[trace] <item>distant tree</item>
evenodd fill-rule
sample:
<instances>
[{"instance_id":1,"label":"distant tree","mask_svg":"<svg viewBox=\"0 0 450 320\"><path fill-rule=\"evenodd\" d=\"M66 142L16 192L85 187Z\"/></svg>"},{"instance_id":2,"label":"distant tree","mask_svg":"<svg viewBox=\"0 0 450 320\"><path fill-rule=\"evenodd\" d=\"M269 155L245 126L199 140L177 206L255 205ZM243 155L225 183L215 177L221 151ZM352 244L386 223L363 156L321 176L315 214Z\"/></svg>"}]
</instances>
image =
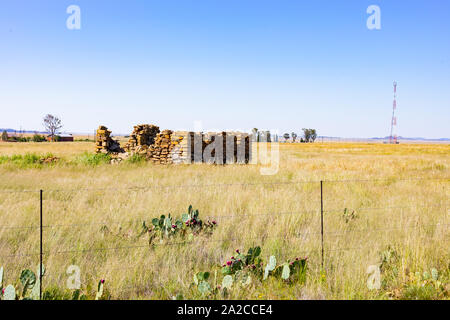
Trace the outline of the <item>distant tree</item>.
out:
<instances>
[{"instance_id":1,"label":"distant tree","mask_svg":"<svg viewBox=\"0 0 450 320\"><path fill-rule=\"evenodd\" d=\"M303 137L305 142L309 142L310 137L310 133L309 129L304 128L302 129L303 133Z\"/></svg>"},{"instance_id":2,"label":"distant tree","mask_svg":"<svg viewBox=\"0 0 450 320\"><path fill-rule=\"evenodd\" d=\"M317 136L317 134L316 129L310 129L310 136L311 142L314 142L316 140Z\"/></svg>"},{"instance_id":3,"label":"distant tree","mask_svg":"<svg viewBox=\"0 0 450 320\"><path fill-rule=\"evenodd\" d=\"M1 140L4 141L8 141L8 135L6 131L7 130L3 130L1 137Z\"/></svg>"},{"instance_id":4,"label":"distant tree","mask_svg":"<svg viewBox=\"0 0 450 320\"><path fill-rule=\"evenodd\" d=\"M317 137L317 133L315 129L309 129L303 128L304 137L304 141L307 142L313 142L315 141Z\"/></svg>"},{"instance_id":5,"label":"distant tree","mask_svg":"<svg viewBox=\"0 0 450 320\"><path fill-rule=\"evenodd\" d=\"M46 130L50 135L52 139L52 141L55 141L55 132L56 134L58 130L62 128L62 123L60 119L55 116L51 115L52 114L48 114L44 117L43 122L43 124Z\"/></svg>"},{"instance_id":6,"label":"distant tree","mask_svg":"<svg viewBox=\"0 0 450 320\"><path fill-rule=\"evenodd\" d=\"M290 136L289 133L284 133L286 134L283 134L284 139L287 140L288 140Z\"/></svg>"},{"instance_id":7,"label":"distant tree","mask_svg":"<svg viewBox=\"0 0 450 320\"><path fill-rule=\"evenodd\" d=\"M291 135L292 139L295 141L297 137L297 134L294 132L292 132Z\"/></svg>"}]
</instances>

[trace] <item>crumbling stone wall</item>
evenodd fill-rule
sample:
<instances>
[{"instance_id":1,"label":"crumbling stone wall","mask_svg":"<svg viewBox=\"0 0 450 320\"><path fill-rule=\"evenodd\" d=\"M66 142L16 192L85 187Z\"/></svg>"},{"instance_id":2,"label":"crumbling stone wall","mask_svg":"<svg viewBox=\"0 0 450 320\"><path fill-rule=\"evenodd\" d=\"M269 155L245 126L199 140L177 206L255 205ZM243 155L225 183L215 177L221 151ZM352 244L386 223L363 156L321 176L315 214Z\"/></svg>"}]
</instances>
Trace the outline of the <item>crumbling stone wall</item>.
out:
<instances>
[{"instance_id":1,"label":"crumbling stone wall","mask_svg":"<svg viewBox=\"0 0 450 320\"><path fill-rule=\"evenodd\" d=\"M107 127L100 125L97 131L96 132L96 137L95 141L96 147L95 146L96 152L97 153L119 153L123 152L123 150L120 146L120 144L117 140L113 140L110 135L111 135L111 131L108 130Z\"/></svg>"},{"instance_id":2,"label":"crumbling stone wall","mask_svg":"<svg viewBox=\"0 0 450 320\"><path fill-rule=\"evenodd\" d=\"M126 152L133 154L138 154L146 156L149 148L151 146L154 144L156 136L160 132L159 127L154 125L143 124L134 126L133 132L131 134L129 140L126 144L124 148Z\"/></svg>"},{"instance_id":3,"label":"crumbling stone wall","mask_svg":"<svg viewBox=\"0 0 450 320\"><path fill-rule=\"evenodd\" d=\"M131 155L138 154L155 164L165 164L196 163L203 162L220 164L243 163L248 163L251 159L251 138L249 134L238 132L220 132L198 133L186 131L177 131L165 130L160 133L159 127L152 125L144 124L135 126L129 140L119 154L114 156L114 162L119 162ZM105 127L101 126L97 132L97 136L101 142L96 148L102 152L113 153L112 146L117 150L116 142L112 143L109 137L111 132Z\"/></svg>"}]
</instances>

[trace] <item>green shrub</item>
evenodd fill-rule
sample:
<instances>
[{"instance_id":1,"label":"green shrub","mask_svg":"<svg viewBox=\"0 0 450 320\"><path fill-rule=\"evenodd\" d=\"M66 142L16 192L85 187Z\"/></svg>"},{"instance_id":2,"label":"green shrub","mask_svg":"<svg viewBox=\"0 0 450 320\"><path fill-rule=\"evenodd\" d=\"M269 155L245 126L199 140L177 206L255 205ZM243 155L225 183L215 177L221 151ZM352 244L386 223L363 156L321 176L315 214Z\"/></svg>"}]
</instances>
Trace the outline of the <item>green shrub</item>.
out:
<instances>
[{"instance_id":1,"label":"green shrub","mask_svg":"<svg viewBox=\"0 0 450 320\"><path fill-rule=\"evenodd\" d=\"M34 142L42 142L46 141L46 140L45 136L37 134L34 134L31 140Z\"/></svg>"},{"instance_id":2,"label":"green shrub","mask_svg":"<svg viewBox=\"0 0 450 320\"><path fill-rule=\"evenodd\" d=\"M137 154L133 154L132 156L127 159L127 162L135 164L136 163L142 163L146 161L144 160L146 160L144 156Z\"/></svg>"},{"instance_id":3,"label":"green shrub","mask_svg":"<svg viewBox=\"0 0 450 320\"><path fill-rule=\"evenodd\" d=\"M15 166L23 168L40 166L44 163L46 158L47 159L54 158L54 155L52 153L48 153L44 155L41 155L32 153L28 153L24 155L1 156L0 157L0 164L11 164Z\"/></svg>"},{"instance_id":4,"label":"green shrub","mask_svg":"<svg viewBox=\"0 0 450 320\"><path fill-rule=\"evenodd\" d=\"M8 138L8 141L23 142L28 142L32 139L29 137L23 137L13 136Z\"/></svg>"},{"instance_id":5,"label":"green shrub","mask_svg":"<svg viewBox=\"0 0 450 320\"><path fill-rule=\"evenodd\" d=\"M9 163L13 164L20 167L24 167L32 165L38 164L41 158L38 154L28 153L24 155L0 156L0 164Z\"/></svg>"},{"instance_id":6,"label":"green shrub","mask_svg":"<svg viewBox=\"0 0 450 320\"><path fill-rule=\"evenodd\" d=\"M80 164L96 166L97 165L105 164L109 164L111 160L111 156L107 154L101 154L103 153L95 154L87 152L84 152L84 153L76 158L76 162Z\"/></svg>"}]
</instances>

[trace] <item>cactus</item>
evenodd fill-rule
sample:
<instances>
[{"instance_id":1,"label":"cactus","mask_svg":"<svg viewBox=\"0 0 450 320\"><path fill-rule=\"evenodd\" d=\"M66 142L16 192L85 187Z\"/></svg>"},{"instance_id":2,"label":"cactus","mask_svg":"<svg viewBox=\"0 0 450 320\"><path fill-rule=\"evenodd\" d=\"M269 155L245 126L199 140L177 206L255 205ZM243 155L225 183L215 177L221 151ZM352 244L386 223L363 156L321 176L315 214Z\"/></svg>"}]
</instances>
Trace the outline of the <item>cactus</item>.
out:
<instances>
[{"instance_id":1,"label":"cactus","mask_svg":"<svg viewBox=\"0 0 450 320\"><path fill-rule=\"evenodd\" d=\"M35 286L36 282L36 276L34 272L28 269L26 269L22 271L20 277L20 281L22 284L23 288L22 297L25 297L27 293L28 290L33 288Z\"/></svg>"},{"instance_id":2,"label":"cactus","mask_svg":"<svg viewBox=\"0 0 450 320\"><path fill-rule=\"evenodd\" d=\"M233 284L233 277L231 275L227 275L223 278L222 283L222 287L224 288L231 289L231 288Z\"/></svg>"},{"instance_id":3,"label":"cactus","mask_svg":"<svg viewBox=\"0 0 450 320\"><path fill-rule=\"evenodd\" d=\"M237 256L232 256L226 263L222 265L222 274L227 275L231 275L235 274L241 270L245 268L250 268L252 272L257 273L260 271L256 269L257 264L259 268L260 260L259 256L261 252L260 247L255 247L249 249L247 254L242 254L237 248L236 252Z\"/></svg>"},{"instance_id":4,"label":"cactus","mask_svg":"<svg viewBox=\"0 0 450 320\"><path fill-rule=\"evenodd\" d=\"M3 287L3 267L0 267L0 289L4 288Z\"/></svg>"},{"instance_id":5,"label":"cactus","mask_svg":"<svg viewBox=\"0 0 450 320\"><path fill-rule=\"evenodd\" d=\"M432 279L436 281L437 281L439 277L438 270L434 268L432 268L431 271Z\"/></svg>"},{"instance_id":6,"label":"cactus","mask_svg":"<svg viewBox=\"0 0 450 320\"><path fill-rule=\"evenodd\" d=\"M97 292L96 295L95 300L100 300L103 294L104 282L106 280L102 279L101 279L98 284Z\"/></svg>"},{"instance_id":7,"label":"cactus","mask_svg":"<svg viewBox=\"0 0 450 320\"><path fill-rule=\"evenodd\" d=\"M15 286L9 285L4 289L3 298L5 300L15 300L16 298L16 291L14 287Z\"/></svg>"},{"instance_id":8,"label":"cactus","mask_svg":"<svg viewBox=\"0 0 450 320\"><path fill-rule=\"evenodd\" d=\"M207 295L207 294L211 293L212 289L210 285L207 280L209 279L210 273L208 272L198 272L198 273L194 275L194 282L197 286L198 291L203 295Z\"/></svg>"},{"instance_id":9,"label":"cactus","mask_svg":"<svg viewBox=\"0 0 450 320\"><path fill-rule=\"evenodd\" d=\"M188 238L188 240L192 240L193 235L196 235L202 232L209 236L217 225L215 221L204 223L199 219L199 210L193 210L192 205L190 205L187 213L183 213L180 219L176 219L169 213L167 217L161 214L160 218L155 218L151 219L152 227L148 228L144 221L143 223L141 233L137 236L139 237L146 233L149 233L149 243L151 244L154 238L158 237L160 241L178 235L183 238Z\"/></svg>"},{"instance_id":10,"label":"cactus","mask_svg":"<svg viewBox=\"0 0 450 320\"><path fill-rule=\"evenodd\" d=\"M198 285L198 290L202 295L206 295L210 293L211 291L211 287L207 281L201 281Z\"/></svg>"},{"instance_id":11,"label":"cactus","mask_svg":"<svg viewBox=\"0 0 450 320\"><path fill-rule=\"evenodd\" d=\"M153 218L152 221L153 226L158 227L159 225L159 219L157 218Z\"/></svg>"},{"instance_id":12,"label":"cactus","mask_svg":"<svg viewBox=\"0 0 450 320\"><path fill-rule=\"evenodd\" d=\"M209 272L198 272L194 277L198 282L196 284L201 281L205 281L209 278L210 274Z\"/></svg>"},{"instance_id":13,"label":"cactus","mask_svg":"<svg viewBox=\"0 0 450 320\"><path fill-rule=\"evenodd\" d=\"M276 260L275 256L270 256L269 261L269 262L266 267L265 267L263 280L267 279L269 272L274 271L276 267Z\"/></svg>"},{"instance_id":14,"label":"cactus","mask_svg":"<svg viewBox=\"0 0 450 320\"><path fill-rule=\"evenodd\" d=\"M281 278L285 280L288 280L290 276L290 271L291 273L290 267L288 263L285 263L283 266Z\"/></svg>"},{"instance_id":15,"label":"cactus","mask_svg":"<svg viewBox=\"0 0 450 320\"><path fill-rule=\"evenodd\" d=\"M247 255L246 262L248 265L253 264L255 263L257 258L260 254L261 253L261 249L258 245L257 247L251 248L248 251Z\"/></svg>"},{"instance_id":16,"label":"cactus","mask_svg":"<svg viewBox=\"0 0 450 320\"><path fill-rule=\"evenodd\" d=\"M235 281L239 283L240 285L245 286L250 285L252 281L252 277L251 277L250 273L243 271L238 271L235 275Z\"/></svg>"}]
</instances>

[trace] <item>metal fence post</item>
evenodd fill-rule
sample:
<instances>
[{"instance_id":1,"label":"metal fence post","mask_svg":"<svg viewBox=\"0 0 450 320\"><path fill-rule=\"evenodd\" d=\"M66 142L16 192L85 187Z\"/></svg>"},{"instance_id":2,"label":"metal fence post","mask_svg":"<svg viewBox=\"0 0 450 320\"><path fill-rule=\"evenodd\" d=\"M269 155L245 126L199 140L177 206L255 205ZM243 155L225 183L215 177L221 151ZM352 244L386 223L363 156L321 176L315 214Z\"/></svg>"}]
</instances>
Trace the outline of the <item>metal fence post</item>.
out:
<instances>
[{"instance_id":1,"label":"metal fence post","mask_svg":"<svg viewBox=\"0 0 450 320\"><path fill-rule=\"evenodd\" d=\"M321 179L320 184L320 188L321 206L321 265L323 271L324 261L324 229L323 210L323 182Z\"/></svg>"},{"instance_id":2,"label":"metal fence post","mask_svg":"<svg viewBox=\"0 0 450 320\"><path fill-rule=\"evenodd\" d=\"M39 276L39 286L40 284L39 291L39 296L41 301L42 299L42 277L43 255L43 191L41 188L40 193L40 257Z\"/></svg>"}]
</instances>

